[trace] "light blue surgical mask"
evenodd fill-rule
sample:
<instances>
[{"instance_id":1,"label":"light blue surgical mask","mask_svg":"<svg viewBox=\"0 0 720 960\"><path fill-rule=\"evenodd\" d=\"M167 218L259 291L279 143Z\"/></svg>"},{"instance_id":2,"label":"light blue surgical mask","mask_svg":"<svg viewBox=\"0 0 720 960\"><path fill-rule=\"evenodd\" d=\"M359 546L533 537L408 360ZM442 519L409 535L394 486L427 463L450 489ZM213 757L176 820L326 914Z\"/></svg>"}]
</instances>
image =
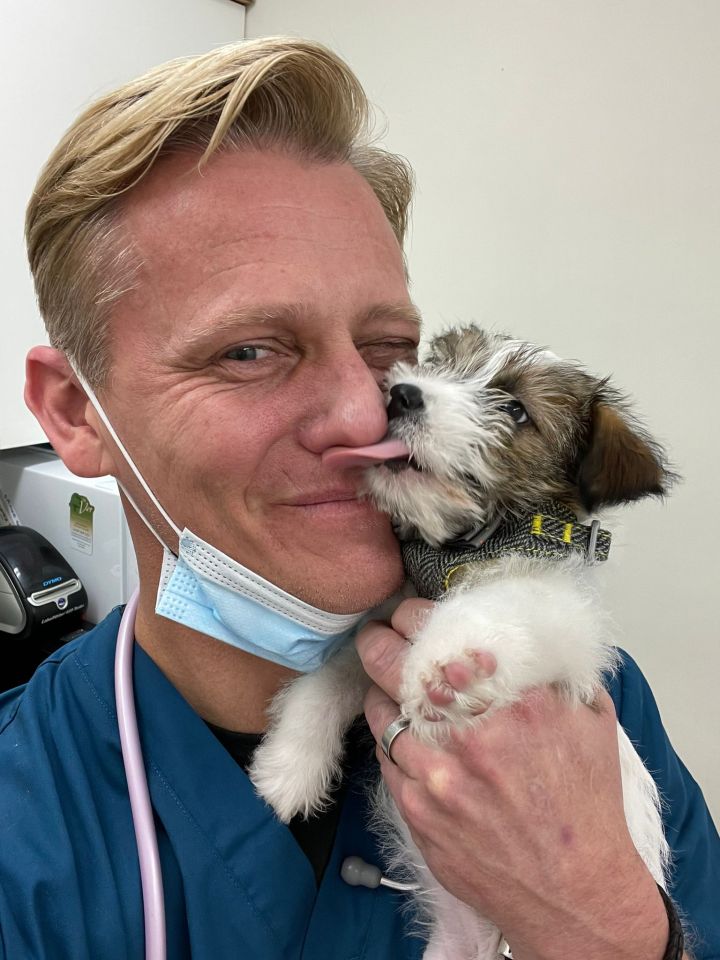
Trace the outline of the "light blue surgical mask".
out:
<instances>
[{"instance_id":1,"label":"light blue surgical mask","mask_svg":"<svg viewBox=\"0 0 720 960\"><path fill-rule=\"evenodd\" d=\"M286 592L236 561L186 528L182 531L168 515L146 482L118 436L92 389L77 371L75 372L90 401L112 437L124 459L157 509L179 538L177 556L165 545L126 489L119 484L138 515L163 546L163 561L155 608L157 614L252 654L301 672L310 672L322 666L337 649L353 635L370 611L344 615L331 613L312 606Z\"/></svg>"},{"instance_id":2,"label":"light blue surgical mask","mask_svg":"<svg viewBox=\"0 0 720 960\"><path fill-rule=\"evenodd\" d=\"M156 603L156 613L260 657L301 672L315 671L352 635L365 614L338 615L324 611L305 603L249 570L185 528L180 537L178 558L166 549Z\"/></svg>"}]
</instances>

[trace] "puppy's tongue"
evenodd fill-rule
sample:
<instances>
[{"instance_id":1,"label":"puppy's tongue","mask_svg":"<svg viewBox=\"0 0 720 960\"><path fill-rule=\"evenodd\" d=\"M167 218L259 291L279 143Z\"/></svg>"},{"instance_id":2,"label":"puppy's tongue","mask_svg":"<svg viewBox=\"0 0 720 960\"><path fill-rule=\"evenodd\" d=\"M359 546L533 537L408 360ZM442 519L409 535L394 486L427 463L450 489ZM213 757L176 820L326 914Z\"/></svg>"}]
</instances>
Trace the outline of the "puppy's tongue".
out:
<instances>
[{"instance_id":1,"label":"puppy's tongue","mask_svg":"<svg viewBox=\"0 0 720 960\"><path fill-rule=\"evenodd\" d=\"M333 466L346 467L360 465L368 465L393 459L410 457L410 450L405 444L398 440L388 439L372 445L363 447L346 447L338 446L327 449L322 455L323 462Z\"/></svg>"}]
</instances>

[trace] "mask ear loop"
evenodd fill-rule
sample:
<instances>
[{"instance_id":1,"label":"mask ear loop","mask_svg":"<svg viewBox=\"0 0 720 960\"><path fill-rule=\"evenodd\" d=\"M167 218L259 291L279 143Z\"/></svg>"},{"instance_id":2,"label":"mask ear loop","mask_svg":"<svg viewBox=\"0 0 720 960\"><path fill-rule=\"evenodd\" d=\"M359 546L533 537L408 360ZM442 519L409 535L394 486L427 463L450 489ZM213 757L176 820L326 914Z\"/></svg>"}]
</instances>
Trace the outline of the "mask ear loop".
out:
<instances>
[{"instance_id":1,"label":"mask ear loop","mask_svg":"<svg viewBox=\"0 0 720 960\"><path fill-rule=\"evenodd\" d=\"M181 530L172 520L160 503L138 469L98 400L94 392L85 379L79 372L71 359L67 357L68 362L82 388L95 411L108 431L128 466L129 466L143 489L166 522L175 533L179 540L182 534ZM162 546L166 546L122 484L118 480L118 485L125 495L137 513Z\"/></svg>"},{"instance_id":2,"label":"mask ear loop","mask_svg":"<svg viewBox=\"0 0 720 960\"><path fill-rule=\"evenodd\" d=\"M166 544L138 506L136 502L123 483L116 478L116 482L118 486L148 530L155 538L163 549L167 550L177 558L178 554L169 547Z\"/></svg>"}]
</instances>

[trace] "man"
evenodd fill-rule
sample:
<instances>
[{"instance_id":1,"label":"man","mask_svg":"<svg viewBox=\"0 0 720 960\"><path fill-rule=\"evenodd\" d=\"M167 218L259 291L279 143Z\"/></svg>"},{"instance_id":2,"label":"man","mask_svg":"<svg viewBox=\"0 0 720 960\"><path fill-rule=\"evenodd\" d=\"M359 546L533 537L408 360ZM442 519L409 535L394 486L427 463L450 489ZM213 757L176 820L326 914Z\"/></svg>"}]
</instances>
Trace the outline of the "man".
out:
<instances>
[{"instance_id":1,"label":"man","mask_svg":"<svg viewBox=\"0 0 720 960\"><path fill-rule=\"evenodd\" d=\"M381 381L392 363L415 355L419 320L409 297L401 250L411 179L402 161L367 144L363 92L345 65L323 48L298 40L273 40L239 45L161 68L92 106L67 134L41 176L28 211L28 248L52 347L36 347L28 357L26 400L69 469L82 476L115 475L121 483L141 574L133 680L161 859L171 957L417 958L424 950L393 892L347 887L338 876L345 855L381 862L376 842L367 829L364 789L372 764L359 737L352 737L344 783L334 808L313 824L284 828L254 794L243 769L267 723L268 704L295 670L276 656L263 656L263 635L224 641L195 629L188 612L155 613L183 529L301 601L340 615L368 610L395 592L404 576L389 522L357 498L358 470L325 468L320 457L330 446L371 444L386 433ZM664 902L630 842L622 811L613 706L608 696L597 710L572 711L545 689L443 750L430 750L401 735L380 767L428 862L447 889L501 925L518 958L659 959L666 955L669 925ZM144 932L136 851L119 748L112 668L120 612L115 611L96 631L48 660L26 688L5 697L0 745L4 775L0 942L7 957L139 957ZM669 749L644 682L630 664L613 692L621 718L630 723L677 804L669 817L679 867L673 891L698 937L697 957L720 956L720 936L709 920L720 872L718 842L700 794ZM369 625L356 642L374 686L365 705L375 740L398 714L398 674L406 637L422 602L407 601L388 625Z\"/></svg>"}]
</instances>

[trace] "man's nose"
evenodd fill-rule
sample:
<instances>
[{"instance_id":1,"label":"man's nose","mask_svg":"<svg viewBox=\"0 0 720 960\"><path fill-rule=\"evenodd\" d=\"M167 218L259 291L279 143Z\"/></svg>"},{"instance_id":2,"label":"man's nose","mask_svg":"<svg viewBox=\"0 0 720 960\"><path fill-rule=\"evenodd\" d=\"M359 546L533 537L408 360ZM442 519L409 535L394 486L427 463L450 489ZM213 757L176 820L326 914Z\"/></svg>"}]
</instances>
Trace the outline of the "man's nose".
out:
<instances>
[{"instance_id":1,"label":"man's nose","mask_svg":"<svg viewBox=\"0 0 720 960\"><path fill-rule=\"evenodd\" d=\"M387 434L387 417L384 396L375 376L358 353L340 360L318 377L318 381L314 385L314 408L303 425L301 433L301 442L307 448L319 454L331 446L364 446L380 441Z\"/></svg>"}]
</instances>

